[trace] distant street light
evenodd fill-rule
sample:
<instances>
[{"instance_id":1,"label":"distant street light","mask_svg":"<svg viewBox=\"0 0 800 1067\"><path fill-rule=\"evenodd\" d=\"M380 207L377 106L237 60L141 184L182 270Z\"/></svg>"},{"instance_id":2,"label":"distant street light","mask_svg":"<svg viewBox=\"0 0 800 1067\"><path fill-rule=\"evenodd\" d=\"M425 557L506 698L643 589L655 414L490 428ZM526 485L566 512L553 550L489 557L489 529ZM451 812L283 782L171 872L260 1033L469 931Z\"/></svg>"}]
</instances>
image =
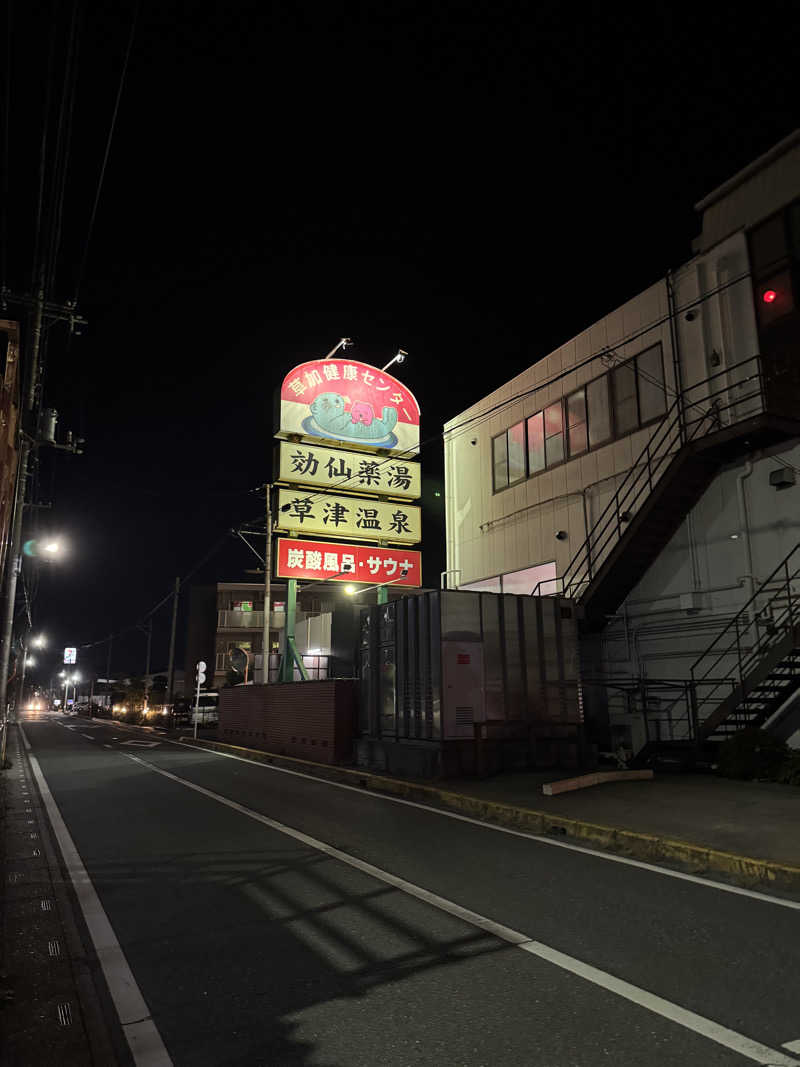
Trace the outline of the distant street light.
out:
<instances>
[{"instance_id":1,"label":"distant street light","mask_svg":"<svg viewBox=\"0 0 800 1067\"><path fill-rule=\"evenodd\" d=\"M46 646L46 637L41 634L33 638L31 642L32 646L38 648L42 648Z\"/></svg>"},{"instance_id":2,"label":"distant street light","mask_svg":"<svg viewBox=\"0 0 800 1067\"><path fill-rule=\"evenodd\" d=\"M31 657L26 657L25 661L25 665L28 666L35 666L36 662L35 658Z\"/></svg>"},{"instance_id":3,"label":"distant street light","mask_svg":"<svg viewBox=\"0 0 800 1067\"><path fill-rule=\"evenodd\" d=\"M50 555L55 555L59 553L61 549L60 543L56 541L52 541L44 544L44 552Z\"/></svg>"}]
</instances>

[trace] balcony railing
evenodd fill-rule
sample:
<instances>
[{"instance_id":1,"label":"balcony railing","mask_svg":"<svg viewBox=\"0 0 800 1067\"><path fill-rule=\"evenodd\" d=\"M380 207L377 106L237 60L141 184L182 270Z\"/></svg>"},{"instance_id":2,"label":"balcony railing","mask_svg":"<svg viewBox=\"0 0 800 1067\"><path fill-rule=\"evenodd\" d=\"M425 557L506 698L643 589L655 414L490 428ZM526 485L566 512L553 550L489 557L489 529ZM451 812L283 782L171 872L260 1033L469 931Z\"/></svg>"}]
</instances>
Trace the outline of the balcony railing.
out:
<instances>
[{"instance_id":1,"label":"balcony railing","mask_svg":"<svg viewBox=\"0 0 800 1067\"><path fill-rule=\"evenodd\" d=\"M264 621L264 611L219 610L217 628L222 629L262 629Z\"/></svg>"}]
</instances>

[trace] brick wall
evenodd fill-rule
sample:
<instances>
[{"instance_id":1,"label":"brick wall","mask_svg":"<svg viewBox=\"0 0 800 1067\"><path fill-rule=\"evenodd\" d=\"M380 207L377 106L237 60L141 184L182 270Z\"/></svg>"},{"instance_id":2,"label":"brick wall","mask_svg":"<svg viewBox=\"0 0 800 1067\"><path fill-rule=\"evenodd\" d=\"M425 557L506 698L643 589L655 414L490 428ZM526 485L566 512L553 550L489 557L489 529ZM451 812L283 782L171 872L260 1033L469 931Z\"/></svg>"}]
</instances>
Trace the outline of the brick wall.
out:
<instances>
[{"instance_id":1,"label":"brick wall","mask_svg":"<svg viewBox=\"0 0 800 1067\"><path fill-rule=\"evenodd\" d=\"M221 741L330 764L351 762L353 757L354 711L354 682L346 680L232 687L220 690L218 736Z\"/></svg>"}]
</instances>

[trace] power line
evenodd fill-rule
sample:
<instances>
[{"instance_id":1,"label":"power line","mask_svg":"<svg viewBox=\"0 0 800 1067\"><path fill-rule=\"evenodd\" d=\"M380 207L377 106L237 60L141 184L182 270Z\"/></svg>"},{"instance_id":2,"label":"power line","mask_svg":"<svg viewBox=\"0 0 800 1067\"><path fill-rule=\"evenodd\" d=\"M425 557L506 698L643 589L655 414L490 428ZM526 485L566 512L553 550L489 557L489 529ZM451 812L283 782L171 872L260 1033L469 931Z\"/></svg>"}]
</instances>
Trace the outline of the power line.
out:
<instances>
[{"instance_id":1,"label":"power line","mask_svg":"<svg viewBox=\"0 0 800 1067\"><path fill-rule=\"evenodd\" d=\"M660 319L624 337L613 346L605 346L578 363L521 393L499 402L487 411L480 412L449 430L439 432L420 442L418 451L429 445L457 435L474 424L486 421L496 412L547 388L596 360L613 354L617 348L637 340L685 312L700 305L710 298L750 277L749 270L709 291L702 296L668 313ZM304 501L323 498L328 492L350 485L359 475L352 475L321 490L316 490L303 496ZM378 461L378 467L402 459L413 458L418 452L411 450L407 450ZM668 391L666 384L650 377L651 382Z\"/></svg>"},{"instance_id":2,"label":"power line","mask_svg":"<svg viewBox=\"0 0 800 1067\"><path fill-rule=\"evenodd\" d=\"M5 72L3 130L3 166L2 189L0 196L0 291L4 292L7 285L8 260L7 256L8 236L8 210L10 167L10 155L9 138L11 83L12 29L13 22L12 13L13 7L12 0L8 0L7 5Z\"/></svg>"},{"instance_id":3,"label":"power line","mask_svg":"<svg viewBox=\"0 0 800 1067\"><path fill-rule=\"evenodd\" d=\"M74 303L77 304L79 293L82 283L87 263L90 243L95 222L116 124L119 108L135 34L139 10L139 0L136 0L132 17L130 32L122 68L102 163L93 205L90 217L84 248L75 284Z\"/></svg>"}]
</instances>

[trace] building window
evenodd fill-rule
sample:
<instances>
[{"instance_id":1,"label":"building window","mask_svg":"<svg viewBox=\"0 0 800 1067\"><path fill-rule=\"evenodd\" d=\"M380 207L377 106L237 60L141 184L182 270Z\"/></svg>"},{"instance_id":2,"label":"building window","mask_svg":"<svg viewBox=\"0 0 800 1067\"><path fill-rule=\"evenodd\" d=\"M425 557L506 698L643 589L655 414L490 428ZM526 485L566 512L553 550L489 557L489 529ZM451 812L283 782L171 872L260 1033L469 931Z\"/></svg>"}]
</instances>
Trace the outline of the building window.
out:
<instances>
[{"instance_id":1,"label":"building window","mask_svg":"<svg viewBox=\"0 0 800 1067\"><path fill-rule=\"evenodd\" d=\"M519 422L503 433L493 439L493 455L494 489L496 491L518 483L526 477L525 433L525 422Z\"/></svg>"},{"instance_id":2,"label":"building window","mask_svg":"<svg viewBox=\"0 0 800 1067\"><path fill-rule=\"evenodd\" d=\"M508 466L507 443L506 432L493 439L493 474L494 490L496 491L508 487Z\"/></svg>"},{"instance_id":3,"label":"building window","mask_svg":"<svg viewBox=\"0 0 800 1067\"><path fill-rule=\"evenodd\" d=\"M545 469L545 463L544 421L543 412L539 412L527 419L527 428L528 464L530 475Z\"/></svg>"},{"instance_id":4,"label":"building window","mask_svg":"<svg viewBox=\"0 0 800 1067\"><path fill-rule=\"evenodd\" d=\"M568 396L566 402L569 451L570 456L577 455L586 451L588 446L586 396L586 389L581 389Z\"/></svg>"},{"instance_id":5,"label":"building window","mask_svg":"<svg viewBox=\"0 0 800 1067\"><path fill-rule=\"evenodd\" d=\"M622 436L630 433L639 427L639 419L636 386L635 360L630 360L614 369L612 373L612 387L614 402L614 423L617 436Z\"/></svg>"},{"instance_id":6,"label":"building window","mask_svg":"<svg viewBox=\"0 0 800 1067\"><path fill-rule=\"evenodd\" d=\"M609 383L607 374L587 384L586 390L588 413L588 430L589 446L594 447L608 441L611 437L611 423L609 397Z\"/></svg>"},{"instance_id":7,"label":"building window","mask_svg":"<svg viewBox=\"0 0 800 1067\"><path fill-rule=\"evenodd\" d=\"M753 271L755 304L760 328L766 328L796 311L795 288L800 270L800 201L796 201L784 210L766 220L749 233L750 257Z\"/></svg>"},{"instance_id":8,"label":"building window","mask_svg":"<svg viewBox=\"0 0 800 1067\"><path fill-rule=\"evenodd\" d=\"M562 403L560 401L551 405L544 410L545 449L546 464L548 467L563 461L565 457L563 416Z\"/></svg>"},{"instance_id":9,"label":"building window","mask_svg":"<svg viewBox=\"0 0 800 1067\"><path fill-rule=\"evenodd\" d=\"M556 563L553 561L548 563L526 568L518 571L507 573L502 576L502 592L523 595L530 595L534 592L538 595L550 595L556 592Z\"/></svg>"},{"instance_id":10,"label":"building window","mask_svg":"<svg viewBox=\"0 0 800 1067\"><path fill-rule=\"evenodd\" d=\"M496 593L501 593L501 578L497 576L458 586L460 591L470 591Z\"/></svg>"},{"instance_id":11,"label":"building window","mask_svg":"<svg viewBox=\"0 0 800 1067\"><path fill-rule=\"evenodd\" d=\"M508 460L509 486L524 479L526 475L525 436L525 422L520 422L509 429L508 434Z\"/></svg>"},{"instance_id":12,"label":"building window","mask_svg":"<svg viewBox=\"0 0 800 1067\"><path fill-rule=\"evenodd\" d=\"M664 415L667 409L662 354L660 345L656 345L636 355L636 370L639 394L639 406L641 422L643 424Z\"/></svg>"},{"instance_id":13,"label":"building window","mask_svg":"<svg viewBox=\"0 0 800 1067\"><path fill-rule=\"evenodd\" d=\"M667 403L662 347L659 343L650 347L596 379L494 438L492 444L494 490L498 491L549 468L606 443L616 437L622 437L666 415Z\"/></svg>"}]
</instances>

